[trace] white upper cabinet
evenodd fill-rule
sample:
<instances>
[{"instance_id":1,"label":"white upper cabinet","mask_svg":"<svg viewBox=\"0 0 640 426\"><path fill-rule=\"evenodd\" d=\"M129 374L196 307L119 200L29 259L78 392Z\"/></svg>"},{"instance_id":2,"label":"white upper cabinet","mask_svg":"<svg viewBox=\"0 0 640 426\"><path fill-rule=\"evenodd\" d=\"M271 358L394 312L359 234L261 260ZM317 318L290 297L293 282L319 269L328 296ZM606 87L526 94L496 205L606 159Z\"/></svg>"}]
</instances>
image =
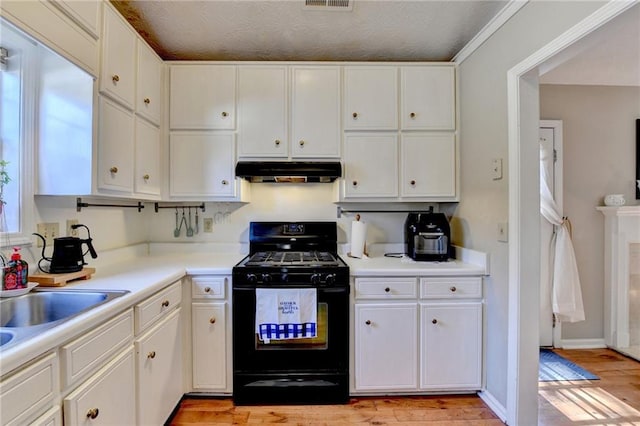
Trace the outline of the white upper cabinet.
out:
<instances>
[{"instance_id":1,"label":"white upper cabinet","mask_svg":"<svg viewBox=\"0 0 640 426\"><path fill-rule=\"evenodd\" d=\"M236 91L236 66L228 65L171 65L170 70L170 129L212 129L231 130L235 128L236 109L235 105Z\"/></svg>"},{"instance_id":2,"label":"white upper cabinet","mask_svg":"<svg viewBox=\"0 0 640 426\"><path fill-rule=\"evenodd\" d=\"M287 125L287 67L278 65L248 65L238 67L238 144L240 157L267 157L286 158L288 154Z\"/></svg>"},{"instance_id":3,"label":"white upper cabinet","mask_svg":"<svg viewBox=\"0 0 640 426\"><path fill-rule=\"evenodd\" d=\"M57 6L73 19L73 21L97 39L99 37L101 9L102 5L102 0L86 0L82 1L72 0L50 0Z\"/></svg>"},{"instance_id":4,"label":"white upper cabinet","mask_svg":"<svg viewBox=\"0 0 640 426\"><path fill-rule=\"evenodd\" d=\"M137 39L137 71L135 107L138 114L155 124L159 125L160 119L161 107L162 61L144 41Z\"/></svg>"},{"instance_id":5,"label":"white upper cabinet","mask_svg":"<svg viewBox=\"0 0 640 426\"><path fill-rule=\"evenodd\" d=\"M291 156L295 158L340 158L340 137L341 133L340 122L340 106L341 102L340 87L340 67L334 66L298 67L291 67L292 84L291 93L292 102L291 121L292 136L291 141Z\"/></svg>"},{"instance_id":6,"label":"white upper cabinet","mask_svg":"<svg viewBox=\"0 0 640 426\"><path fill-rule=\"evenodd\" d=\"M432 66L409 66L401 67L401 123L402 129L411 130L455 130L455 68L451 66Z\"/></svg>"},{"instance_id":7,"label":"white upper cabinet","mask_svg":"<svg viewBox=\"0 0 640 426\"><path fill-rule=\"evenodd\" d=\"M345 171L344 186L344 198L351 199L389 197L398 197L398 156L397 135L393 133L346 134L344 145L344 167Z\"/></svg>"},{"instance_id":8,"label":"white upper cabinet","mask_svg":"<svg viewBox=\"0 0 640 426\"><path fill-rule=\"evenodd\" d=\"M421 132L419 133L406 133L401 135L401 196L409 198L414 197L438 197L443 198L456 196L456 161L455 138L453 133L442 132L434 133Z\"/></svg>"},{"instance_id":9,"label":"white upper cabinet","mask_svg":"<svg viewBox=\"0 0 640 426\"><path fill-rule=\"evenodd\" d=\"M98 152L98 178L97 185L99 190L117 191L131 194L133 190L134 124L132 113L120 105L105 97L100 97L99 108L99 128L98 133L99 137Z\"/></svg>"},{"instance_id":10,"label":"white upper cabinet","mask_svg":"<svg viewBox=\"0 0 640 426\"><path fill-rule=\"evenodd\" d=\"M134 110L135 80L136 34L128 24L112 7L105 3L104 10L103 35L102 40L102 56L100 78L100 91L121 103L129 109Z\"/></svg>"},{"instance_id":11,"label":"white upper cabinet","mask_svg":"<svg viewBox=\"0 0 640 426\"><path fill-rule=\"evenodd\" d=\"M175 131L170 133L170 193L171 197L193 198L210 197L231 200L237 195L236 186L241 184L240 179L235 180L234 167L235 148L234 139L234 134L229 132L203 132Z\"/></svg>"},{"instance_id":12,"label":"white upper cabinet","mask_svg":"<svg viewBox=\"0 0 640 426\"><path fill-rule=\"evenodd\" d=\"M344 100L343 121L345 130L396 130L398 126L398 68L394 66L367 66L348 66L344 68Z\"/></svg>"},{"instance_id":13,"label":"white upper cabinet","mask_svg":"<svg viewBox=\"0 0 640 426\"><path fill-rule=\"evenodd\" d=\"M149 198L159 198L161 194L160 151L160 132L158 128L142 119L136 117L135 122L135 149L134 190L135 193L150 196Z\"/></svg>"}]
</instances>

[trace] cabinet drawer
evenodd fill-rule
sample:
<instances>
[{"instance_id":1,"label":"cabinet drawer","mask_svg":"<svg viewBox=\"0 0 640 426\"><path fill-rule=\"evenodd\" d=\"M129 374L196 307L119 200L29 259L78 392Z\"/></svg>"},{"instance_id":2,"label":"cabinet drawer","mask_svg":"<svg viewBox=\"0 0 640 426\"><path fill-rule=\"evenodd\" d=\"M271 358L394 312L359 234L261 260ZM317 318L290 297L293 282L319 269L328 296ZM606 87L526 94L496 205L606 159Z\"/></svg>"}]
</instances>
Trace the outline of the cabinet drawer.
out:
<instances>
[{"instance_id":1,"label":"cabinet drawer","mask_svg":"<svg viewBox=\"0 0 640 426\"><path fill-rule=\"evenodd\" d=\"M182 293L181 288L181 283L179 282L161 291L143 302L135 306L135 333L138 334L143 330L167 313L171 311L176 307L180 305Z\"/></svg>"},{"instance_id":2,"label":"cabinet drawer","mask_svg":"<svg viewBox=\"0 0 640 426\"><path fill-rule=\"evenodd\" d=\"M27 424L37 416L43 413L47 408L52 406L54 393L58 393L58 361L55 354L50 354L39 361L0 382L0 424L7 425Z\"/></svg>"},{"instance_id":3,"label":"cabinet drawer","mask_svg":"<svg viewBox=\"0 0 640 426\"><path fill-rule=\"evenodd\" d=\"M133 338L133 312L129 310L124 313L61 348L61 354L63 389L73 384L78 380L84 377L96 368L103 364L123 346Z\"/></svg>"},{"instance_id":4,"label":"cabinet drawer","mask_svg":"<svg viewBox=\"0 0 640 426\"><path fill-rule=\"evenodd\" d=\"M215 299L225 299L226 290L225 285L228 277L221 276L209 277L196 276L192 278L192 298Z\"/></svg>"},{"instance_id":5,"label":"cabinet drawer","mask_svg":"<svg viewBox=\"0 0 640 426\"><path fill-rule=\"evenodd\" d=\"M417 297L417 286L415 278L356 278L355 283L356 290L355 299L404 299Z\"/></svg>"},{"instance_id":6,"label":"cabinet drawer","mask_svg":"<svg viewBox=\"0 0 640 426\"><path fill-rule=\"evenodd\" d=\"M482 298L482 277L454 277L448 278L441 277L437 278L420 278L421 298Z\"/></svg>"}]
</instances>

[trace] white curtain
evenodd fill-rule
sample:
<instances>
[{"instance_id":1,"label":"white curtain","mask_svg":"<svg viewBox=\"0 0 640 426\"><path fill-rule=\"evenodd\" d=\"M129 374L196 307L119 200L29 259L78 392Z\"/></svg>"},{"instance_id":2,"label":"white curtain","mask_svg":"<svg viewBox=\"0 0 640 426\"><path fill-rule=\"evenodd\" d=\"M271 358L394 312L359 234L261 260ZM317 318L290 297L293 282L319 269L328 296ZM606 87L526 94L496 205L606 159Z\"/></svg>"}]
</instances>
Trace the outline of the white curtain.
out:
<instances>
[{"instance_id":1,"label":"white curtain","mask_svg":"<svg viewBox=\"0 0 640 426\"><path fill-rule=\"evenodd\" d=\"M544 218L554 226L555 230L552 237L551 246L551 256L550 267L552 274L552 307L557 320L564 322L576 322L585 320L580 282L573 245L571 239L570 224L559 209L551 193L549 172L545 166L545 161L554 154L540 144L540 210Z\"/></svg>"}]
</instances>

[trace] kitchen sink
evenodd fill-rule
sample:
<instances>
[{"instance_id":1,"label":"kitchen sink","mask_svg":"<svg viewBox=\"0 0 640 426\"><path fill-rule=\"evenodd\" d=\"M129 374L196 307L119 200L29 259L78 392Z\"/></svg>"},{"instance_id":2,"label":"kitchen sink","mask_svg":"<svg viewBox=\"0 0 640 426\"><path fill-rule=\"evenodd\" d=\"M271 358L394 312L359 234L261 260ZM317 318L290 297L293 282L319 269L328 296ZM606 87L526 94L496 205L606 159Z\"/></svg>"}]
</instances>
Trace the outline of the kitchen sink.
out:
<instances>
[{"instance_id":1,"label":"kitchen sink","mask_svg":"<svg viewBox=\"0 0 640 426\"><path fill-rule=\"evenodd\" d=\"M0 299L0 347L5 349L7 345L13 345L27 338L33 337L74 317L106 303L129 292L127 291L100 290L50 289L37 289L19 297Z\"/></svg>"}]
</instances>

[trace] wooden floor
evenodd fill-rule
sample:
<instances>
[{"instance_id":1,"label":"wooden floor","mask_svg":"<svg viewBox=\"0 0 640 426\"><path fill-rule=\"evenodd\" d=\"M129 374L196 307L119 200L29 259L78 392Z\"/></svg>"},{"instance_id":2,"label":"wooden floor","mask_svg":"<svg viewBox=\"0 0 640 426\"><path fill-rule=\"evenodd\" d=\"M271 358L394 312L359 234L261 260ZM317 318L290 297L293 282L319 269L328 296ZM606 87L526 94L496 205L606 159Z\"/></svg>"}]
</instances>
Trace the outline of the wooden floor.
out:
<instances>
[{"instance_id":1,"label":"wooden floor","mask_svg":"<svg viewBox=\"0 0 640 426\"><path fill-rule=\"evenodd\" d=\"M430 426L485 425L503 425L478 396L470 395L454 396L353 398L349 405L279 406L236 406L228 399L185 399L170 424L178 426L251 424L260 423L277 423L309 426L368 425L426 425ZM576 425L581 426L601 425L614 426L640 426L640 363L608 350L559 350L558 353L600 377L600 380L567 382L541 382L539 389L539 425L550 426Z\"/></svg>"}]
</instances>

